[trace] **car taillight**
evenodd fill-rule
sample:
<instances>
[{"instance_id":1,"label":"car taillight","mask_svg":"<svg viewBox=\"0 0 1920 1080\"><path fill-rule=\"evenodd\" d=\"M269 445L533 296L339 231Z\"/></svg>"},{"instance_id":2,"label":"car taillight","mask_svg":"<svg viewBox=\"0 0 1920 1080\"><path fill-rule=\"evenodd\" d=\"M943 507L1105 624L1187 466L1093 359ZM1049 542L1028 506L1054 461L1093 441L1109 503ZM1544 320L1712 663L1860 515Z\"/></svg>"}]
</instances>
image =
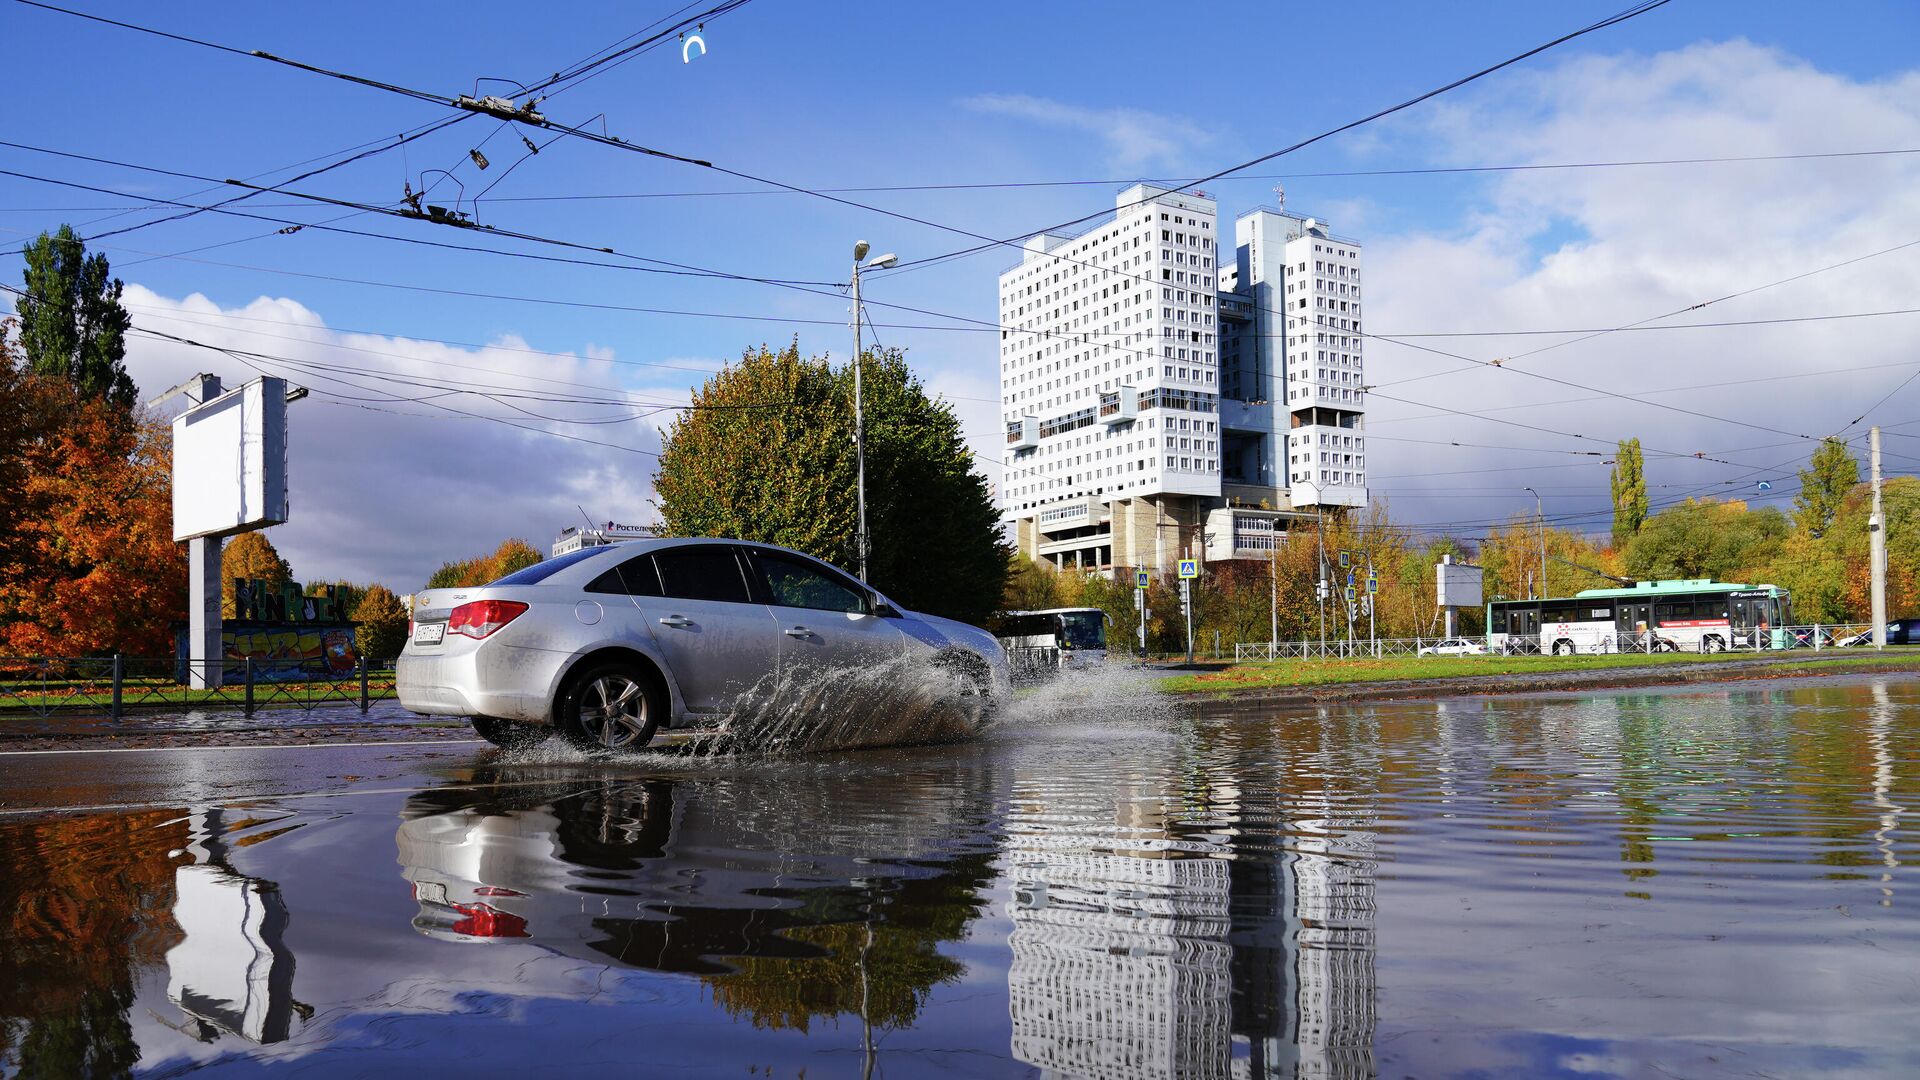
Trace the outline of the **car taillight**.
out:
<instances>
[{"instance_id":1,"label":"car taillight","mask_svg":"<svg viewBox=\"0 0 1920 1080\"><path fill-rule=\"evenodd\" d=\"M477 639L483 639L494 633L528 609L528 605L521 602L489 599L462 604L452 610L448 623L448 631Z\"/></svg>"}]
</instances>

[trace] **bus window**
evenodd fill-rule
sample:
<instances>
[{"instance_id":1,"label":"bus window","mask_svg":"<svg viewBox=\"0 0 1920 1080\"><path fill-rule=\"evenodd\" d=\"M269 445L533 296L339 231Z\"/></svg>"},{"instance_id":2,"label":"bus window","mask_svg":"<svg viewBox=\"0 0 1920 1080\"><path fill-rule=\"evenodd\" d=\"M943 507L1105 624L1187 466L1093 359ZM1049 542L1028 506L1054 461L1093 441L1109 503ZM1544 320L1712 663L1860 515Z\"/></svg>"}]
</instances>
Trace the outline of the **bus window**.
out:
<instances>
[{"instance_id":1,"label":"bus window","mask_svg":"<svg viewBox=\"0 0 1920 1080\"><path fill-rule=\"evenodd\" d=\"M1694 607L1692 598L1679 598L1660 601L1655 604L1655 618L1659 625L1666 625L1692 619Z\"/></svg>"},{"instance_id":2,"label":"bus window","mask_svg":"<svg viewBox=\"0 0 1920 1080\"><path fill-rule=\"evenodd\" d=\"M1100 650L1105 648L1105 614L1101 611L1078 611L1058 614L1060 643L1063 647L1078 650Z\"/></svg>"}]
</instances>

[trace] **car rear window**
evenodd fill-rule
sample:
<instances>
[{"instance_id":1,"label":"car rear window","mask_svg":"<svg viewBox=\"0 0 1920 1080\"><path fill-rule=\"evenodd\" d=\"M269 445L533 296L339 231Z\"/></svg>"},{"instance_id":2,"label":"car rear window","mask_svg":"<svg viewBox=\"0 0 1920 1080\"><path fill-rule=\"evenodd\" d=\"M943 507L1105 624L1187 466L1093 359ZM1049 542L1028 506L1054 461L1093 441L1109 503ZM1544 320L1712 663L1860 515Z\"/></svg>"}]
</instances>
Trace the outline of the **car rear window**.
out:
<instances>
[{"instance_id":1,"label":"car rear window","mask_svg":"<svg viewBox=\"0 0 1920 1080\"><path fill-rule=\"evenodd\" d=\"M488 583L488 587L498 586L527 585L537 583L567 567L612 550L612 546L597 546L582 549L537 563Z\"/></svg>"},{"instance_id":2,"label":"car rear window","mask_svg":"<svg viewBox=\"0 0 1920 1080\"><path fill-rule=\"evenodd\" d=\"M643 596L658 596L662 595L658 576L652 558L642 555L619 563L601 573L595 580L586 587L587 592Z\"/></svg>"},{"instance_id":3,"label":"car rear window","mask_svg":"<svg viewBox=\"0 0 1920 1080\"><path fill-rule=\"evenodd\" d=\"M724 545L675 548L657 552L653 556L658 570L663 595L676 598L737 603L750 602L746 582L733 549Z\"/></svg>"}]
</instances>

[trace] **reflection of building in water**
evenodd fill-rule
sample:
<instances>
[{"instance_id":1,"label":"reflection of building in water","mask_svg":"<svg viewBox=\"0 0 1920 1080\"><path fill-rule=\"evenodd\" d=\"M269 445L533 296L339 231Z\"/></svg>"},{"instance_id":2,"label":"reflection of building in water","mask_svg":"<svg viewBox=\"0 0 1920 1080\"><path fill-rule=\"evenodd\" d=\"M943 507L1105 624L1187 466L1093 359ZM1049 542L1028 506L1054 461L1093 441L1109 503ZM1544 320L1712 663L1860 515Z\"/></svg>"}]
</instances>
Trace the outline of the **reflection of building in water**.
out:
<instances>
[{"instance_id":1,"label":"reflection of building in water","mask_svg":"<svg viewBox=\"0 0 1920 1080\"><path fill-rule=\"evenodd\" d=\"M1295 843L1297 853L1284 856L1282 893L1291 909L1285 921L1290 934L1291 988L1296 1006L1286 1036L1296 1063L1290 1074L1305 1078L1353 1078L1374 1076L1373 1039L1375 1027L1375 884L1374 833L1363 823L1350 818L1313 822L1321 834ZM1288 1070L1269 1068L1269 1075L1288 1075Z\"/></svg>"},{"instance_id":2,"label":"reflection of building in water","mask_svg":"<svg viewBox=\"0 0 1920 1080\"><path fill-rule=\"evenodd\" d=\"M1225 1076L1229 1050L1230 995L1226 861L1202 857L1150 858L1028 848L1017 850L1009 983L1013 1053L1030 1064L1074 1076L1155 1077Z\"/></svg>"},{"instance_id":3,"label":"reflection of building in water","mask_svg":"<svg viewBox=\"0 0 1920 1080\"><path fill-rule=\"evenodd\" d=\"M211 1042L221 1030L261 1044L288 1039L294 1010L307 1011L292 998L294 959L284 942L289 915L276 883L247 877L227 867L220 809L198 811L189 850L198 861L176 868L173 916L185 938L167 953L169 997L191 1020L195 1037Z\"/></svg>"},{"instance_id":4,"label":"reflection of building in water","mask_svg":"<svg viewBox=\"0 0 1920 1080\"><path fill-rule=\"evenodd\" d=\"M1322 792L1260 792L1261 812L1241 816L1247 791L1233 785L1215 785L1198 828L1126 819L1111 837L1061 830L1056 816L1040 810L1055 832L1011 838L1014 887L1009 982L1013 1054L1051 1074L1076 1077L1360 1078L1374 1074L1375 984L1374 838L1369 818L1352 816L1353 801Z\"/></svg>"}]
</instances>

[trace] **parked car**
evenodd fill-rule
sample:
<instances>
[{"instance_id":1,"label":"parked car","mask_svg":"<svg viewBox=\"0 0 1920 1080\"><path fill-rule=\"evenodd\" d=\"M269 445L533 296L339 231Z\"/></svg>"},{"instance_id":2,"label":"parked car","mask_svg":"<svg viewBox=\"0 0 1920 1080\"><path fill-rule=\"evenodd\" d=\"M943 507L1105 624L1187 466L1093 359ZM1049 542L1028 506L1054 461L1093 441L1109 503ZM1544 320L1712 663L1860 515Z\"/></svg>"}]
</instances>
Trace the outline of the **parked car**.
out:
<instances>
[{"instance_id":1,"label":"parked car","mask_svg":"<svg viewBox=\"0 0 1920 1080\"><path fill-rule=\"evenodd\" d=\"M1484 643L1464 638L1450 638L1419 649L1417 655L1424 656L1451 655L1472 655L1483 654L1487 651Z\"/></svg>"},{"instance_id":2,"label":"parked car","mask_svg":"<svg viewBox=\"0 0 1920 1080\"><path fill-rule=\"evenodd\" d=\"M1885 642L1889 645L1902 645L1914 643L1920 639L1920 619L1901 619L1887 621ZM1872 644L1872 631L1869 629L1831 641L1832 645L1844 647L1868 646Z\"/></svg>"},{"instance_id":3,"label":"parked car","mask_svg":"<svg viewBox=\"0 0 1920 1080\"><path fill-rule=\"evenodd\" d=\"M769 545L722 539L645 540L591 547L553 558L476 588L435 589L416 595L407 643L397 663L396 686L401 706L416 713L470 717L476 732L504 746L555 731L588 748L631 752L647 745L660 727L689 727L724 715L741 695L773 674L855 668L920 659L953 675L964 707L983 715L1011 689L1004 653L989 632L957 621L905 611L869 586L810 556Z\"/></svg>"}]
</instances>

